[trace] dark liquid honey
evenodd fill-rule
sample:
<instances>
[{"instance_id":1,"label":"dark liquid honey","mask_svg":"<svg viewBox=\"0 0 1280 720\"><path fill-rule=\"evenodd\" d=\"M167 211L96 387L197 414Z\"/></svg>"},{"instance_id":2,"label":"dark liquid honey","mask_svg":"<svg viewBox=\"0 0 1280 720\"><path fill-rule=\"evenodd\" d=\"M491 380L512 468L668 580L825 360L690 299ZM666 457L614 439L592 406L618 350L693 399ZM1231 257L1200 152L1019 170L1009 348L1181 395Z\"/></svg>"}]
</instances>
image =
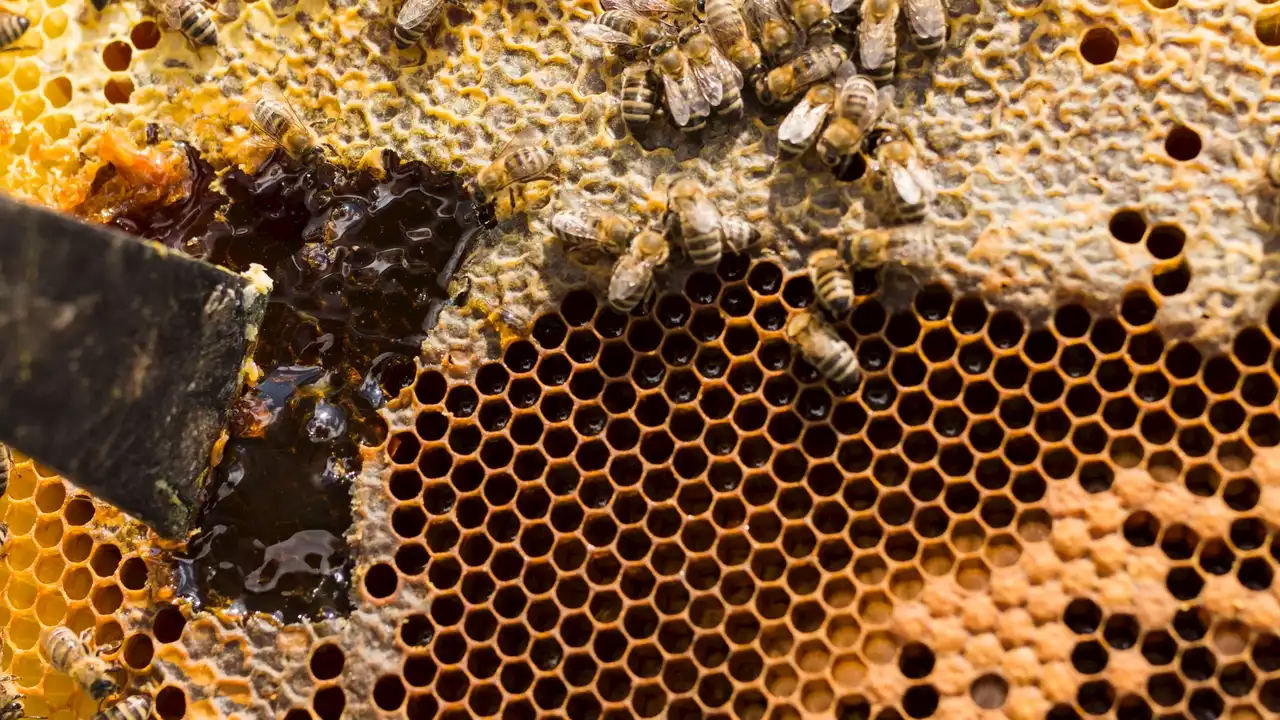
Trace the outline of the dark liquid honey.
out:
<instances>
[{"instance_id":1,"label":"dark liquid honey","mask_svg":"<svg viewBox=\"0 0 1280 720\"><path fill-rule=\"evenodd\" d=\"M304 167L278 152L252 176L236 170L224 176L222 193L212 191L213 169L192 154L194 190L184 202L116 221L116 226L239 272L261 263L275 284L254 359L265 377L238 402L230 427L232 437L216 470L197 536L174 559L178 593L196 602L278 614L285 621L349 612L349 560L344 534L350 526L350 485L360 470L359 444L381 444L387 431L376 410L414 379L413 358L445 299L448 280L481 226L460 179L389 157L383 179L326 165Z\"/></svg>"}]
</instances>

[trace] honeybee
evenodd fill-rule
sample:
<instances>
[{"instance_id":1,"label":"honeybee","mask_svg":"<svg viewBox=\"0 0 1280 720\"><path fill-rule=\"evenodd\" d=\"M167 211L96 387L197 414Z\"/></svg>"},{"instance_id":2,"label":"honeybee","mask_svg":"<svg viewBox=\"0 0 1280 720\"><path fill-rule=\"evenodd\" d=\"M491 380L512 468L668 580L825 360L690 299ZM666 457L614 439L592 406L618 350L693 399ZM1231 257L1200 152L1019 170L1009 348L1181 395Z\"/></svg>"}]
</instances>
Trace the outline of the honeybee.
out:
<instances>
[{"instance_id":1,"label":"honeybee","mask_svg":"<svg viewBox=\"0 0 1280 720\"><path fill-rule=\"evenodd\" d=\"M12 467L12 456L7 446L0 444L0 498L6 494L9 477Z\"/></svg>"},{"instance_id":2,"label":"honeybee","mask_svg":"<svg viewBox=\"0 0 1280 720\"><path fill-rule=\"evenodd\" d=\"M583 36L592 42L612 47L619 56L628 60L636 60L642 57L646 48L650 48L660 41L674 36L676 32L674 26L658 19L647 17L627 9L614 9L602 13L596 21L582 26Z\"/></svg>"},{"instance_id":3,"label":"honeybee","mask_svg":"<svg viewBox=\"0 0 1280 720\"><path fill-rule=\"evenodd\" d=\"M743 81L742 72L724 56L701 24L694 24L682 31L679 37L680 49L685 55L699 91L711 107L717 108L717 114L731 116L741 116L744 109L740 92Z\"/></svg>"},{"instance_id":4,"label":"honeybee","mask_svg":"<svg viewBox=\"0 0 1280 720\"><path fill-rule=\"evenodd\" d=\"M859 364L853 348L819 317L807 311L801 311L791 318L785 329L786 337L798 346L804 358L824 376L840 385L847 386L856 382L860 374Z\"/></svg>"},{"instance_id":5,"label":"honeybee","mask_svg":"<svg viewBox=\"0 0 1280 720\"><path fill-rule=\"evenodd\" d=\"M732 252L739 253L752 249L759 245L762 237L759 231L750 223L744 219L736 216L722 216L720 223L724 248Z\"/></svg>"},{"instance_id":6,"label":"honeybee","mask_svg":"<svg viewBox=\"0 0 1280 720\"><path fill-rule=\"evenodd\" d=\"M493 161L479 172L473 182L473 190L477 202L486 202L499 192L516 183L524 183L534 179L548 176L554 162L553 152L535 128L529 127L517 134L501 148Z\"/></svg>"},{"instance_id":7,"label":"honeybee","mask_svg":"<svg viewBox=\"0 0 1280 720\"><path fill-rule=\"evenodd\" d=\"M7 553L6 547L9 536L9 532L7 524L3 522L0 522L0 558L6 557Z\"/></svg>"},{"instance_id":8,"label":"honeybee","mask_svg":"<svg viewBox=\"0 0 1280 720\"><path fill-rule=\"evenodd\" d=\"M153 704L151 696L143 694L129 696L94 715L93 720L148 720L151 716Z\"/></svg>"},{"instance_id":9,"label":"honeybee","mask_svg":"<svg viewBox=\"0 0 1280 720\"><path fill-rule=\"evenodd\" d=\"M694 132L703 128L711 109L710 103L699 87L697 77L690 67L689 60L678 47L675 41L668 38L658 42L650 50L653 66L663 85L665 105L675 123L686 132Z\"/></svg>"},{"instance_id":10,"label":"honeybee","mask_svg":"<svg viewBox=\"0 0 1280 720\"><path fill-rule=\"evenodd\" d=\"M586 266L595 265L606 257L617 257L624 253L637 231L635 224L625 217L581 201L574 201L568 209L558 212L551 220L552 231L563 244L566 255L579 264Z\"/></svg>"},{"instance_id":11,"label":"honeybee","mask_svg":"<svg viewBox=\"0 0 1280 720\"><path fill-rule=\"evenodd\" d=\"M832 118L818 140L817 151L822 162L840 173L857 154L868 131L884 113L885 107L892 105L891 91L884 93L879 92L871 79L862 75L856 75L844 81L839 88Z\"/></svg>"},{"instance_id":12,"label":"honeybee","mask_svg":"<svg viewBox=\"0 0 1280 720\"><path fill-rule=\"evenodd\" d=\"M290 157L300 162L308 162L323 156L323 150L318 137L312 128L301 118L286 100L263 96L252 106L251 121L256 129L285 151Z\"/></svg>"},{"instance_id":13,"label":"honeybee","mask_svg":"<svg viewBox=\"0 0 1280 720\"><path fill-rule=\"evenodd\" d=\"M200 0L159 0L159 4L161 15L172 29L180 31L189 42L196 48L217 46L218 42L218 34L212 11Z\"/></svg>"},{"instance_id":14,"label":"honeybee","mask_svg":"<svg viewBox=\"0 0 1280 720\"><path fill-rule=\"evenodd\" d=\"M25 698L20 692L12 676L0 676L0 720L22 720L28 717L25 712Z\"/></svg>"},{"instance_id":15,"label":"honeybee","mask_svg":"<svg viewBox=\"0 0 1280 720\"><path fill-rule=\"evenodd\" d=\"M425 33L433 27L439 18L446 0L406 0L397 15L392 32L393 40L397 48L406 50L421 40Z\"/></svg>"},{"instance_id":16,"label":"honeybee","mask_svg":"<svg viewBox=\"0 0 1280 720\"><path fill-rule=\"evenodd\" d=\"M536 179L523 183L518 189L508 193L500 194L495 198L493 207L494 219L500 222L508 221L518 215L538 211L549 204L558 187L558 183L549 179Z\"/></svg>"},{"instance_id":17,"label":"honeybee","mask_svg":"<svg viewBox=\"0 0 1280 720\"><path fill-rule=\"evenodd\" d=\"M745 18L750 25L765 55L775 62L786 60L801 46L803 41L798 30L787 16L779 0L744 0L742 5Z\"/></svg>"},{"instance_id":18,"label":"honeybee","mask_svg":"<svg viewBox=\"0 0 1280 720\"><path fill-rule=\"evenodd\" d=\"M625 10L642 15L661 15L692 14L696 3L691 0L680 0L680 6L663 0L603 0L602 5L606 11L617 9Z\"/></svg>"},{"instance_id":19,"label":"honeybee","mask_svg":"<svg viewBox=\"0 0 1280 720\"><path fill-rule=\"evenodd\" d=\"M829 83L823 83L810 88L803 99L789 113L780 125L778 131L779 155L786 157L795 157L801 155L813 146L815 139L823 129L830 111L837 99L836 87Z\"/></svg>"},{"instance_id":20,"label":"honeybee","mask_svg":"<svg viewBox=\"0 0 1280 720\"><path fill-rule=\"evenodd\" d=\"M700 183L690 178L681 178L674 182L668 191L667 214L668 228L678 235L691 262L699 266L715 265L720 261L722 253L722 233L720 213Z\"/></svg>"},{"instance_id":21,"label":"honeybee","mask_svg":"<svg viewBox=\"0 0 1280 720\"><path fill-rule=\"evenodd\" d=\"M656 85L647 64L635 64L628 67L623 74L620 93L623 120L629 132L634 136L650 122L655 112Z\"/></svg>"},{"instance_id":22,"label":"honeybee","mask_svg":"<svg viewBox=\"0 0 1280 720\"><path fill-rule=\"evenodd\" d=\"M770 105L788 102L800 92L812 85L840 72L848 60L848 55L842 46L833 42L826 42L809 46L799 55L765 75L756 89L757 97L764 103Z\"/></svg>"},{"instance_id":23,"label":"honeybee","mask_svg":"<svg viewBox=\"0 0 1280 720\"><path fill-rule=\"evenodd\" d=\"M64 625L43 630L40 639L43 653L56 670L70 676L94 699L100 702L106 698L119 692L120 687L112 676L112 666L87 648L91 629L78 637Z\"/></svg>"},{"instance_id":24,"label":"honeybee","mask_svg":"<svg viewBox=\"0 0 1280 720\"><path fill-rule=\"evenodd\" d=\"M791 16L802 31L810 36L819 35L831 35L836 29L830 0L791 0Z\"/></svg>"},{"instance_id":25,"label":"honeybee","mask_svg":"<svg viewBox=\"0 0 1280 720\"><path fill-rule=\"evenodd\" d=\"M851 309L854 298L854 288L852 278L846 265L835 249L821 249L810 253L807 262L807 268L810 279L815 289L817 298L822 305L837 316L843 315Z\"/></svg>"},{"instance_id":26,"label":"honeybee","mask_svg":"<svg viewBox=\"0 0 1280 720\"><path fill-rule=\"evenodd\" d=\"M670 254L669 244L662 235L651 230L645 230L635 237L626 253L621 256L614 266L608 290L608 299L612 307L621 312L628 312L645 299L653 288L655 270L668 262Z\"/></svg>"},{"instance_id":27,"label":"honeybee","mask_svg":"<svg viewBox=\"0 0 1280 720\"><path fill-rule=\"evenodd\" d=\"M27 17L9 12L0 11L0 52L16 51L24 48L12 47L27 31L30 27L31 21Z\"/></svg>"},{"instance_id":28,"label":"honeybee","mask_svg":"<svg viewBox=\"0 0 1280 720\"><path fill-rule=\"evenodd\" d=\"M884 179L887 198L899 223L910 224L922 222L927 214L929 204L935 193L935 187L931 173L922 163L911 140L891 129L882 137L875 150L875 158L878 171Z\"/></svg>"},{"instance_id":29,"label":"honeybee","mask_svg":"<svg viewBox=\"0 0 1280 720\"><path fill-rule=\"evenodd\" d=\"M712 35L730 61L738 68L748 81L754 86L757 77L765 72L760 49L752 39L748 31L746 21L734 0L706 0L706 23Z\"/></svg>"},{"instance_id":30,"label":"honeybee","mask_svg":"<svg viewBox=\"0 0 1280 720\"><path fill-rule=\"evenodd\" d=\"M945 43L947 32L947 19L942 0L903 0L908 20L908 26L918 49L924 52L936 51Z\"/></svg>"},{"instance_id":31,"label":"honeybee","mask_svg":"<svg viewBox=\"0 0 1280 720\"><path fill-rule=\"evenodd\" d=\"M862 0L861 11L861 22L857 29L859 61L863 69L872 80L878 84L883 84L892 80L895 72L897 48L896 25L900 11L899 0Z\"/></svg>"},{"instance_id":32,"label":"honeybee","mask_svg":"<svg viewBox=\"0 0 1280 720\"><path fill-rule=\"evenodd\" d=\"M927 225L868 228L855 233L842 236L836 246L840 261L850 268L892 265L908 268L932 268L937 266L939 252Z\"/></svg>"}]
</instances>

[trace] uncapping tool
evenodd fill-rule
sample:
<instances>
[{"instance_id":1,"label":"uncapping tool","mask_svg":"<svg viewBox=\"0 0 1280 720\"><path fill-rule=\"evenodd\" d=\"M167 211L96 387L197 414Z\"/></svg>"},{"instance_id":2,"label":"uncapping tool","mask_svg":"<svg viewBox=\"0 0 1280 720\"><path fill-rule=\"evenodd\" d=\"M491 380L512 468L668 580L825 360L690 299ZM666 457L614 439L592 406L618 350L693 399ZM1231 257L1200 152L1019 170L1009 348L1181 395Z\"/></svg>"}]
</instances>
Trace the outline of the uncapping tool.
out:
<instances>
[{"instance_id":1,"label":"uncapping tool","mask_svg":"<svg viewBox=\"0 0 1280 720\"><path fill-rule=\"evenodd\" d=\"M170 538L185 539L197 515L215 446L221 437L265 310L271 283L258 267L243 276L122 233L0 196L0 442L7 443Z\"/></svg>"}]
</instances>

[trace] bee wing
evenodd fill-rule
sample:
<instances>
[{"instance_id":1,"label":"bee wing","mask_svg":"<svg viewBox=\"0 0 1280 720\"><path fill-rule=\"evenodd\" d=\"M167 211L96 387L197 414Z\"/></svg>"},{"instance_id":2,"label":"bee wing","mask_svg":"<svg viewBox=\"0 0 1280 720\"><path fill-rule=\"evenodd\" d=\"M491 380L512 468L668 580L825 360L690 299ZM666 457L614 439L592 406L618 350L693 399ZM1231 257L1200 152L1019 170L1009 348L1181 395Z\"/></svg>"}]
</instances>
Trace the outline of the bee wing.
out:
<instances>
[{"instance_id":1,"label":"bee wing","mask_svg":"<svg viewBox=\"0 0 1280 720\"><path fill-rule=\"evenodd\" d=\"M710 114L712 105L707 97L703 92L698 80L698 74L693 72L686 72L684 78L680 83L683 87L683 94L689 100L692 116L697 117L705 117ZM722 97L723 93L723 85L719 84Z\"/></svg>"},{"instance_id":2,"label":"bee wing","mask_svg":"<svg viewBox=\"0 0 1280 720\"><path fill-rule=\"evenodd\" d=\"M723 82L731 84L740 90L743 85L743 77L740 70L716 47L712 46L710 55L711 64L720 75Z\"/></svg>"},{"instance_id":3,"label":"bee wing","mask_svg":"<svg viewBox=\"0 0 1280 720\"><path fill-rule=\"evenodd\" d=\"M503 162L513 153L520 148L529 145L536 144L540 138L540 133L535 127L526 127L511 138L507 142L498 152L494 159L494 163L499 163Z\"/></svg>"},{"instance_id":4,"label":"bee wing","mask_svg":"<svg viewBox=\"0 0 1280 720\"><path fill-rule=\"evenodd\" d=\"M626 10L645 15L661 15L678 13L679 9L665 0L603 0L602 7L606 10Z\"/></svg>"},{"instance_id":5,"label":"bee wing","mask_svg":"<svg viewBox=\"0 0 1280 720\"><path fill-rule=\"evenodd\" d=\"M181 20L182 0L162 0L158 4L159 14L171 28L177 29L181 27Z\"/></svg>"},{"instance_id":6,"label":"bee wing","mask_svg":"<svg viewBox=\"0 0 1280 720\"><path fill-rule=\"evenodd\" d=\"M946 15L942 5L942 0L904 0L906 13L910 27L916 37L921 38L936 38L945 34L946 21Z\"/></svg>"},{"instance_id":7,"label":"bee wing","mask_svg":"<svg viewBox=\"0 0 1280 720\"><path fill-rule=\"evenodd\" d=\"M720 215L718 209L708 196L701 195L694 201L694 205L687 217L694 235L701 235L715 232L720 226Z\"/></svg>"},{"instance_id":8,"label":"bee wing","mask_svg":"<svg viewBox=\"0 0 1280 720\"><path fill-rule=\"evenodd\" d=\"M786 23L790 23L778 0L743 0L742 7L743 13L755 36L759 37L765 25L771 21L780 21Z\"/></svg>"},{"instance_id":9,"label":"bee wing","mask_svg":"<svg viewBox=\"0 0 1280 720\"><path fill-rule=\"evenodd\" d=\"M572 211L562 211L553 216L551 224L555 231L575 237L594 237L596 233L594 225L584 210L580 208Z\"/></svg>"},{"instance_id":10,"label":"bee wing","mask_svg":"<svg viewBox=\"0 0 1280 720\"><path fill-rule=\"evenodd\" d=\"M438 12L442 8L444 0L407 0L398 13L395 23L405 28L416 28L428 23L432 15Z\"/></svg>"},{"instance_id":11,"label":"bee wing","mask_svg":"<svg viewBox=\"0 0 1280 720\"><path fill-rule=\"evenodd\" d=\"M812 103L807 95L786 117L779 127L778 134L779 140L799 146L808 146L814 135L818 132L830 111L830 104L824 103Z\"/></svg>"},{"instance_id":12,"label":"bee wing","mask_svg":"<svg viewBox=\"0 0 1280 720\"><path fill-rule=\"evenodd\" d=\"M689 68L699 95L711 106L719 106L723 99L724 88L723 81L713 65L694 62L689 62Z\"/></svg>"},{"instance_id":13,"label":"bee wing","mask_svg":"<svg viewBox=\"0 0 1280 720\"><path fill-rule=\"evenodd\" d=\"M743 37L749 37L746 21L735 0L708 0L706 16L709 20L706 24L715 40L724 48L728 48ZM716 8L718 12L711 12L716 5L723 5L725 8ZM710 21L714 16L715 22Z\"/></svg>"},{"instance_id":14,"label":"bee wing","mask_svg":"<svg viewBox=\"0 0 1280 720\"><path fill-rule=\"evenodd\" d=\"M854 6L855 0L832 0L830 4L832 12L835 14L840 14L845 13Z\"/></svg>"},{"instance_id":15,"label":"bee wing","mask_svg":"<svg viewBox=\"0 0 1280 720\"><path fill-rule=\"evenodd\" d=\"M663 72L661 76L663 85L665 102L673 121L680 126L686 126L693 114L693 106L691 97L688 97L682 84ZM694 95L697 95L695 87Z\"/></svg>"},{"instance_id":16,"label":"bee wing","mask_svg":"<svg viewBox=\"0 0 1280 720\"><path fill-rule=\"evenodd\" d=\"M891 163L889 167L889 179L893 187L893 191L906 203L912 204L920 202L925 198L925 189L918 181L917 173L912 171L910 167L897 163Z\"/></svg>"},{"instance_id":17,"label":"bee wing","mask_svg":"<svg viewBox=\"0 0 1280 720\"><path fill-rule=\"evenodd\" d=\"M588 23L581 26L582 35L588 40L603 45L623 45L633 47L640 47L631 36L598 23Z\"/></svg>"},{"instance_id":18,"label":"bee wing","mask_svg":"<svg viewBox=\"0 0 1280 720\"><path fill-rule=\"evenodd\" d=\"M839 87L852 78L857 76L857 68L855 63L851 59L847 58L837 68L833 76L834 84Z\"/></svg>"},{"instance_id":19,"label":"bee wing","mask_svg":"<svg viewBox=\"0 0 1280 720\"><path fill-rule=\"evenodd\" d=\"M631 252L620 257L614 265L610 279L608 297L613 298L626 298L633 297L639 293L647 294L654 278L655 262Z\"/></svg>"},{"instance_id":20,"label":"bee wing","mask_svg":"<svg viewBox=\"0 0 1280 720\"><path fill-rule=\"evenodd\" d=\"M914 158L907 164L907 169L910 173L926 199L931 200L936 196L936 186L934 180L933 175L918 158Z\"/></svg>"},{"instance_id":21,"label":"bee wing","mask_svg":"<svg viewBox=\"0 0 1280 720\"><path fill-rule=\"evenodd\" d=\"M897 14L896 9L886 17L876 21L865 16L858 28L858 45L859 59L862 67L869 69L878 68L892 61L896 53L896 40L895 29Z\"/></svg>"}]
</instances>

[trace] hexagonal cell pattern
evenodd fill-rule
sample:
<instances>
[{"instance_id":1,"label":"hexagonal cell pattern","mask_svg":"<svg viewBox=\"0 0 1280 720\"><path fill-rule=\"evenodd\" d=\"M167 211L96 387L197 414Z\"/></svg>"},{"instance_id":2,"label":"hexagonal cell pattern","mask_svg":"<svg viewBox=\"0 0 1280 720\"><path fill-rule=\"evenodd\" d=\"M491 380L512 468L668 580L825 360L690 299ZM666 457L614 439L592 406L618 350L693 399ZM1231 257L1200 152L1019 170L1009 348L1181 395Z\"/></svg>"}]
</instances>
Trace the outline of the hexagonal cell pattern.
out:
<instances>
[{"instance_id":1,"label":"hexagonal cell pattern","mask_svg":"<svg viewBox=\"0 0 1280 720\"><path fill-rule=\"evenodd\" d=\"M402 427L417 453L396 457L384 474L391 545L361 576L365 604L393 603L406 594L431 600L396 613L398 663L370 681L375 706L415 717L970 717L988 711L1029 718L1265 715L1280 709L1280 609L1272 580L1280 549L1280 421L1275 400L1279 317L1239 335L1230 354L1206 358L1190 345L1165 342L1153 326L1156 296L1136 291L1118 317L1097 317L1077 305L1058 308L1050 327L1030 332L1018 318L937 286L920 289L908 311L887 311L873 277L860 283L857 308L838 330L856 348L865 376L855 389L838 389L823 380L782 337L786 317L814 302L811 284L773 263L728 256L714 272L699 272L633 315L622 315L577 290L465 383L426 368L417 376ZM335 648L310 656L319 688L342 659ZM320 718L333 713L318 691L309 706Z\"/></svg>"}]
</instances>

